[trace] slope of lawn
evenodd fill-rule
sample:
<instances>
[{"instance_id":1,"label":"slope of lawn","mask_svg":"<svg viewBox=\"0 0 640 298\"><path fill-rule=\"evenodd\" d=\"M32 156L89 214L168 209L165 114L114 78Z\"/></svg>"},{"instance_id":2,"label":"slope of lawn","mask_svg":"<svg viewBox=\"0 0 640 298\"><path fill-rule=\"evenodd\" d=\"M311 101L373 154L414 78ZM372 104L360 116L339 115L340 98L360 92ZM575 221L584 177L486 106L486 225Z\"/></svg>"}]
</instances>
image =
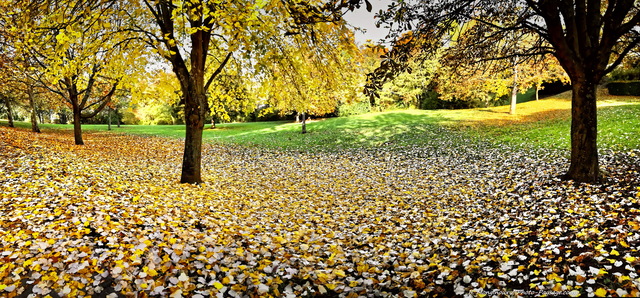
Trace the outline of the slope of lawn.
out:
<instances>
[{"instance_id":1,"label":"slope of lawn","mask_svg":"<svg viewBox=\"0 0 640 298\"><path fill-rule=\"evenodd\" d=\"M82 296L105 297L440 297L497 295L624 296L640 297L640 151L637 145L638 102L631 99L601 102L601 134L606 148L601 155L602 167L608 173L605 185L577 184L555 178L567 168L566 145L566 99L559 98L521 104L517 117L504 114L504 108L458 111L399 111L312 122L309 135L299 135L297 126L285 123L233 124L207 131L203 154L203 185L179 185L182 145L181 139L87 131L84 146L74 146L70 129L46 129L40 135L0 125L0 297L78 297ZM181 134L174 127L134 128L131 133ZM235 145L250 139L253 145Z\"/></svg>"}]
</instances>

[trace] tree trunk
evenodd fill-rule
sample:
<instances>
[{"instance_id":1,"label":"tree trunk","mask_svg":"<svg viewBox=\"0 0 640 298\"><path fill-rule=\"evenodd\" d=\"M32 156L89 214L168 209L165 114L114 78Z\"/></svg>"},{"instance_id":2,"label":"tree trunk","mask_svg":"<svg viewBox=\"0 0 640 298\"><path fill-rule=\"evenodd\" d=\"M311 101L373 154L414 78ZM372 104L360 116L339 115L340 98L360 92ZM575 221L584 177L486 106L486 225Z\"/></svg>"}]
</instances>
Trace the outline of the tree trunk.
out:
<instances>
[{"instance_id":1,"label":"tree trunk","mask_svg":"<svg viewBox=\"0 0 640 298\"><path fill-rule=\"evenodd\" d=\"M118 113L118 108L115 109L115 114L117 122L117 127L120 128L121 123L119 114Z\"/></svg>"},{"instance_id":2,"label":"tree trunk","mask_svg":"<svg viewBox=\"0 0 640 298\"><path fill-rule=\"evenodd\" d=\"M112 109L110 108L108 108L108 131L111 131L111 123Z\"/></svg>"},{"instance_id":3,"label":"tree trunk","mask_svg":"<svg viewBox=\"0 0 640 298\"><path fill-rule=\"evenodd\" d=\"M564 178L578 182L597 183L600 177L597 144L597 125L596 82L592 82L588 80L573 82L571 136L571 154L570 167Z\"/></svg>"},{"instance_id":4,"label":"tree trunk","mask_svg":"<svg viewBox=\"0 0 640 298\"><path fill-rule=\"evenodd\" d=\"M185 122L186 126L185 145L181 177L180 183L188 183L195 184L202 183L201 175L202 143L202 139L205 117L205 111L202 107L206 102L206 95L199 95L187 94L185 101Z\"/></svg>"},{"instance_id":5,"label":"tree trunk","mask_svg":"<svg viewBox=\"0 0 640 298\"><path fill-rule=\"evenodd\" d=\"M7 109L8 121L8 126L11 127L15 127L14 124L12 112L12 109L10 101L8 97L4 97L4 99L5 105Z\"/></svg>"},{"instance_id":6,"label":"tree trunk","mask_svg":"<svg viewBox=\"0 0 640 298\"><path fill-rule=\"evenodd\" d=\"M539 99L539 94L540 86L541 85L537 84L535 86L535 100L538 101Z\"/></svg>"},{"instance_id":7,"label":"tree trunk","mask_svg":"<svg viewBox=\"0 0 640 298\"><path fill-rule=\"evenodd\" d=\"M68 118L66 113L62 112L60 112L59 114L58 112L59 121L60 123L58 124L67 124L68 122Z\"/></svg>"},{"instance_id":8,"label":"tree trunk","mask_svg":"<svg viewBox=\"0 0 640 298\"><path fill-rule=\"evenodd\" d=\"M84 145L83 138L82 140L81 119L81 112L80 108L77 104L77 97L72 107L73 113L74 137L76 146L77 145Z\"/></svg>"},{"instance_id":9,"label":"tree trunk","mask_svg":"<svg viewBox=\"0 0 640 298\"><path fill-rule=\"evenodd\" d=\"M212 117L211 120L211 129L215 129L216 128L215 117Z\"/></svg>"},{"instance_id":10,"label":"tree trunk","mask_svg":"<svg viewBox=\"0 0 640 298\"><path fill-rule=\"evenodd\" d=\"M38 118L36 113L35 98L34 100L33 90L29 85L27 88L27 92L30 106L31 114L30 118L31 120L32 132L40 133L41 132L38 125Z\"/></svg>"},{"instance_id":11,"label":"tree trunk","mask_svg":"<svg viewBox=\"0 0 640 298\"><path fill-rule=\"evenodd\" d=\"M517 83L518 77L518 73L517 64L515 64L514 67L513 83L511 95L511 102L509 114L514 115L516 112L517 97L518 89Z\"/></svg>"},{"instance_id":12,"label":"tree trunk","mask_svg":"<svg viewBox=\"0 0 640 298\"><path fill-rule=\"evenodd\" d=\"M303 113L301 113L302 123L302 132L300 133L305 134L307 133L306 124L306 115L303 111Z\"/></svg>"},{"instance_id":13,"label":"tree trunk","mask_svg":"<svg viewBox=\"0 0 640 298\"><path fill-rule=\"evenodd\" d=\"M511 100L510 105L510 109L509 113L512 115L516 114L517 95L517 86L514 84L513 88L512 86Z\"/></svg>"}]
</instances>

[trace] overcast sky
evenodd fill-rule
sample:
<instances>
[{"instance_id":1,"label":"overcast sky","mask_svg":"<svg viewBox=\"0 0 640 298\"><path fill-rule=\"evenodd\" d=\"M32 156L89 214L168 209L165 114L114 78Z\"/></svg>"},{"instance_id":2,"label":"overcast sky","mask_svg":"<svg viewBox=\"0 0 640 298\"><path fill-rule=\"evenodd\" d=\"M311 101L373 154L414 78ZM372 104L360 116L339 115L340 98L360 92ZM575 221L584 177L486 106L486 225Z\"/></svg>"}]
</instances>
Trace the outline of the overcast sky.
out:
<instances>
[{"instance_id":1,"label":"overcast sky","mask_svg":"<svg viewBox=\"0 0 640 298\"><path fill-rule=\"evenodd\" d=\"M388 32L388 29L382 28L376 28L375 24L376 20L374 17L379 10L385 10L392 0L370 0L373 9L370 13L366 10L364 5L359 9L354 10L353 12L349 11L344 15L344 19L353 26L366 29L366 33L356 31L355 34L356 42L361 45L365 43L367 39L371 39L373 43L378 43L379 40L385 37Z\"/></svg>"}]
</instances>

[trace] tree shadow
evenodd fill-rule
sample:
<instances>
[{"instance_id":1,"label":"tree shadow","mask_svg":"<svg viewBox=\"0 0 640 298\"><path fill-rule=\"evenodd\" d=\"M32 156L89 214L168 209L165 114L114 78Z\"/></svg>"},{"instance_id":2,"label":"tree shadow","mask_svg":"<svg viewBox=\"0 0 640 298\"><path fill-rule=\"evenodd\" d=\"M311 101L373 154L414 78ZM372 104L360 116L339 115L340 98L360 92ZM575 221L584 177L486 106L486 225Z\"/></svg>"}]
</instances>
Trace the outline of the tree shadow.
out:
<instances>
[{"instance_id":1,"label":"tree shadow","mask_svg":"<svg viewBox=\"0 0 640 298\"><path fill-rule=\"evenodd\" d=\"M469 126L480 127L484 126L491 127L496 127L526 124L552 120L566 120L570 119L571 113L570 109L550 109L548 110L525 114L518 114L512 115L507 112L491 111L485 111L489 113L494 113L508 116L506 117L471 119L457 120L456 123L461 126Z\"/></svg>"}]
</instances>

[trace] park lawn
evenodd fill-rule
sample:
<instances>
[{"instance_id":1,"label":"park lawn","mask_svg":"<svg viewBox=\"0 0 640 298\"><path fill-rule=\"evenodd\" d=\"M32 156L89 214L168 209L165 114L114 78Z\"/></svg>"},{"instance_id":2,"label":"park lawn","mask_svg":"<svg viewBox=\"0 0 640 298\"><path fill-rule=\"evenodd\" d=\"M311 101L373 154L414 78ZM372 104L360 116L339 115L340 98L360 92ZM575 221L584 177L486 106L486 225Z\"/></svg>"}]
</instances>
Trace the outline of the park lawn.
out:
<instances>
[{"instance_id":1,"label":"park lawn","mask_svg":"<svg viewBox=\"0 0 640 298\"><path fill-rule=\"evenodd\" d=\"M518 104L515 115L509 115L509 106L458 110L402 110L374 113L341 118L322 119L308 123L308 134L304 135L300 134L300 124L292 123L276 123L270 127L250 129L251 124L241 124L242 131L238 130L238 134L227 131L221 132L210 130L205 131L205 138L228 144L251 144L273 148L304 150L329 150L353 148L420 146L437 146L434 142L439 134L448 134L483 142L507 143L511 145L528 147L568 149L570 138L570 93L564 93L554 97ZM598 103L599 109L599 143L601 149L624 150L640 148L640 127L640 99L633 97L625 97L601 95ZM227 127L233 131L233 125L223 125L219 127Z\"/></svg>"},{"instance_id":2,"label":"park lawn","mask_svg":"<svg viewBox=\"0 0 640 298\"><path fill-rule=\"evenodd\" d=\"M179 184L182 143L178 126L132 127L129 134L87 130L84 147L74 145L70 129L45 129L42 134L0 126L0 296L128 296L331 297L447 297L525 291L534 297L552 292L572 296L640 296L640 152L636 134L609 139L625 150L603 150L601 167L608 173L606 185L577 184L555 178L567 168L565 149L530 141L536 138L553 138L552 133L535 131L538 125L567 126L561 107L568 104L561 98L520 105L518 119L505 114L503 108L456 111L397 111L310 122L308 135L298 134L298 125L285 123L229 124L205 133L209 142L203 145L203 181L200 185ZM615 123L629 133L637 132L638 101L617 98L601 108L601 134L606 137ZM539 115L553 105L556 117ZM241 140L252 140L251 144L236 146Z\"/></svg>"},{"instance_id":3,"label":"park lawn","mask_svg":"<svg viewBox=\"0 0 640 298\"><path fill-rule=\"evenodd\" d=\"M570 91L538 101L531 101L518 104L515 116L509 114L509 106L456 110L397 110L346 117L310 120L307 125L309 133L302 136L300 124L284 121L266 122L230 123L218 124L214 130L207 124L202 139L214 143L294 150L315 151L381 147L430 146L436 147L437 134L450 134L480 142L508 143L515 146L568 149L570 138ZM599 149L624 150L640 148L640 125L640 98L611 95L599 94ZM184 125L123 125L120 129L112 125L113 132L147 136L184 137ZM107 125L83 125L83 131L106 131ZM41 124L42 129L72 129L71 125ZM29 127L29 123L17 123L21 127Z\"/></svg>"}]
</instances>

